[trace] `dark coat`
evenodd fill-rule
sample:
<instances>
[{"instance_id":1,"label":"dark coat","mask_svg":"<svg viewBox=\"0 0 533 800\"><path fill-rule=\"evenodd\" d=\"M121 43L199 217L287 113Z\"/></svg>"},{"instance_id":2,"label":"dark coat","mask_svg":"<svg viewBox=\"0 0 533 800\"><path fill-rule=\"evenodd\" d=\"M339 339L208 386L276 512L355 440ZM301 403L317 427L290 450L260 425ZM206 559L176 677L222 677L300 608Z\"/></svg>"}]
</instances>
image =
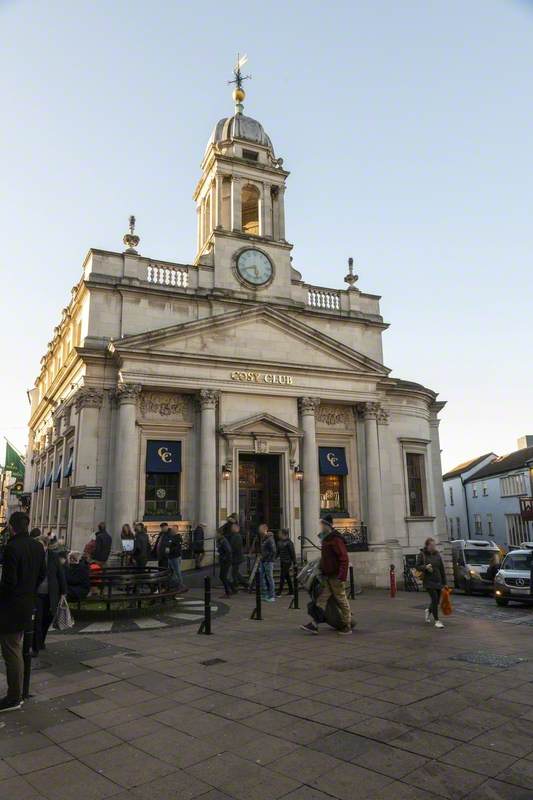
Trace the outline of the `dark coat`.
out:
<instances>
[{"instance_id":1,"label":"dark coat","mask_svg":"<svg viewBox=\"0 0 533 800\"><path fill-rule=\"evenodd\" d=\"M111 552L112 542L112 536L105 530L96 533L95 541L96 543L93 558L96 561L104 563L108 560Z\"/></svg>"},{"instance_id":2,"label":"dark coat","mask_svg":"<svg viewBox=\"0 0 533 800\"><path fill-rule=\"evenodd\" d=\"M447 580L444 565L440 553L436 552L430 553L425 549L421 549L416 561L416 568L423 572L423 585L425 589L440 589L447 584ZM431 565L432 569L428 571L427 567Z\"/></svg>"},{"instance_id":3,"label":"dark coat","mask_svg":"<svg viewBox=\"0 0 533 800\"><path fill-rule=\"evenodd\" d=\"M286 564L290 565L296 563L296 557L295 550L293 542L289 539L281 539L278 543L278 553L281 564Z\"/></svg>"},{"instance_id":4,"label":"dark coat","mask_svg":"<svg viewBox=\"0 0 533 800\"><path fill-rule=\"evenodd\" d=\"M145 566L150 557L150 542L148 534L144 531L137 531L135 534L135 543L133 553L133 557L138 566Z\"/></svg>"},{"instance_id":5,"label":"dark coat","mask_svg":"<svg viewBox=\"0 0 533 800\"><path fill-rule=\"evenodd\" d=\"M24 534L19 534L12 537L5 546L2 573L0 584L0 635L23 631L31 627L37 586L45 578L45 553L42 544Z\"/></svg>"},{"instance_id":6,"label":"dark coat","mask_svg":"<svg viewBox=\"0 0 533 800\"><path fill-rule=\"evenodd\" d=\"M320 567L323 574L327 577L337 578L342 581L346 581L348 573L349 559L344 538L333 528L330 533L322 540L321 556Z\"/></svg>"},{"instance_id":7,"label":"dark coat","mask_svg":"<svg viewBox=\"0 0 533 800\"><path fill-rule=\"evenodd\" d=\"M231 548L232 554L232 563L236 565L242 563L243 559L243 540L240 532L233 532L228 536L228 540Z\"/></svg>"},{"instance_id":8,"label":"dark coat","mask_svg":"<svg viewBox=\"0 0 533 800\"><path fill-rule=\"evenodd\" d=\"M46 561L47 563L48 593L50 604L50 612L52 616L55 615L59 601L61 595L67 595L67 582L65 572L65 568L61 563L58 554L52 550L48 550Z\"/></svg>"},{"instance_id":9,"label":"dark coat","mask_svg":"<svg viewBox=\"0 0 533 800\"><path fill-rule=\"evenodd\" d=\"M192 550L194 554L199 554L204 552L204 548L205 534L204 530L202 526L197 526L194 530L192 534Z\"/></svg>"},{"instance_id":10,"label":"dark coat","mask_svg":"<svg viewBox=\"0 0 533 800\"><path fill-rule=\"evenodd\" d=\"M270 532L269 535L261 539L261 561L264 563L273 563L276 558L276 546L275 541L273 536Z\"/></svg>"},{"instance_id":11,"label":"dark coat","mask_svg":"<svg viewBox=\"0 0 533 800\"><path fill-rule=\"evenodd\" d=\"M88 596L90 589L90 579L89 566L85 560L81 560L78 564L68 564L65 568L65 574L67 585L67 596L68 600L80 601L84 599Z\"/></svg>"},{"instance_id":12,"label":"dark coat","mask_svg":"<svg viewBox=\"0 0 533 800\"><path fill-rule=\"evenodd\" d=\"M218 538L216 543L219 560L219 564L230 564L232 561L232 551L231 546L227 538L225 536Z\"/></svg>"}]
</instances>

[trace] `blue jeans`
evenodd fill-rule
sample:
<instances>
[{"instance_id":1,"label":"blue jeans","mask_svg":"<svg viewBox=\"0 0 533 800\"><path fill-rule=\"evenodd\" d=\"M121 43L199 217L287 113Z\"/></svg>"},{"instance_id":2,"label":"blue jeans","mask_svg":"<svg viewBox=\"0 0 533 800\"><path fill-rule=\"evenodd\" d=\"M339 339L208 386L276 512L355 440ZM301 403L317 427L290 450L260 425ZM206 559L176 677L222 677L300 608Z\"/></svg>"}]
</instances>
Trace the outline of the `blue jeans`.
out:
<instances>
[{"instance_id":1,"label":"blue jeans","mask_svg":"<svg viewBox=\"0 0 533 800\"><path fill-rule=\"evenodd\" d=\"M273 575L273 569L274 565L273 562L261 562L260 567L261 590L263 595L269 598L275 597L275 587Z\"/></svg>"},{"instance_id":2,"label":"blue jeans","mask_svg":"<svg viewBox=\"0 0 533 800\"><path fill-rule=\"evenodd\" d=\"M168 564L173 574L178 586L183 586L183 580L181 570L181 564L182 560L180 556L175 558L168 558Z\"/></svg>"}]
</instances>

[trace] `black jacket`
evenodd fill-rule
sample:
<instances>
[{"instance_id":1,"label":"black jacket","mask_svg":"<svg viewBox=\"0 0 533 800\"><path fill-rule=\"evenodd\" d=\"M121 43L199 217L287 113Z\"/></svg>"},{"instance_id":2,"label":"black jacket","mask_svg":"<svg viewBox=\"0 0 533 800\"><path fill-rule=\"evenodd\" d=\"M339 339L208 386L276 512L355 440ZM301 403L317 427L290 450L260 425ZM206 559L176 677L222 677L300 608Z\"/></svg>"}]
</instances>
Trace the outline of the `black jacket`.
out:
<instances>
[{"instance_id":1,"label":"black jacket","mask_svg":"<svg viewBox=\"0 0 533 800\"><path fill-rule=\"evenodd\" d=\"M23 631L31 625L37 586L45 578L45 553L42 545L27 535L19 534L12 537L5 546L4 551L2 574L0 582L0 635Z\"/></svg>"},{"instance_id":2,"label":"black jacket","mask_svg":"<svg viewBox=\"0 0 533 800\"><path fill-rule=\"evenodd\" d=\"M104 563L108 560L111 552L112 542L112 536L105 530L96 533L95 540L96 543L93 558L96 561Z\"/></svg>"},{"instance_id":3,"label":"black jacket","mask_svg":"<svg viewBox=\"0 0 533 800\"><path fill-rule=\"evenodd\" d=\"M205 534L204 530L202 526L197 526L194 530L192 534L192 549L193 553L198 554L204 552L204 548Z\"/></svg>"},{"instance_id":4,"label":"black jacket","mask_svg":"<svg viewBox=\"0 0 533 800\"><path fill-rule=\"evenodd\" d=\"M231 546L227 538L224 536L220 538L216 542L219 560L219 564L230 564L232 561L232 551Z\"/></svg>"},{"instance_id":5,"label":"black jacket","mask_svg":"<svg viewBox=\"0 0 533 800\"><path fill-rule=\"evenodd\" d=\"M296 563L296 557L295 550L293 542L289 539L281 539L278 543L278 553L281 564L287 564L291 565Z\"/></svg>"},{"instance_id":6,"label":"black jacket","mask_svg":"<svg viewBox=\"0 0 533 800\"><path fill-rule=\"evenodd\" d=\"M273 563L276 558L276 546L273 534L269 533L265 538L261 538L261 561L264 563Z\"/></svg>"},{"instance_id":7,"label":"black jacket","mask_svg":"<svg viewBox=\"0 0 533 800\"><path fill-rule=\"evenodd\" d=\"M85 599L89 593L90 589L90 579L89 566L85 560L81 560L78 564L70 564L65 567L65 574L67 585L67 599L78 601Z\"/></svg>"},{"instance_id":8,"label":"black jacket","mask_svg":"<svg viewBox=\"0 0 533 800\"><path fill-rule=\"evenodd\" d=\"M50 602L50 611L53 616L56 612L60 597L67 594L67 583L65 573L65 568L61 563L58 554L49 549L46 555L48 586L48 594Z\"/></svg>"},{"instance_id":9,"label":"black jacket","mask_svg":"<svg viewBox=\"0 0 533 800\"><path fill-rule=\"evenodd\" d=\"M243 540L240 532L233 532L228 536L228 540L231 548L232 554L232 564L238 564L242 563L243 559Z\"/></svg>"},{"instance_id":10,"label":"black jacket","mask_svg":"<svg viewBox=\"0 0 533 800\"><path fill-rule=\"evenodd\" d=\"M148 534L144 531L137 531L135 534L135 541L133 555L134 560L139 564L146 564L150 557L150 542Z\"/></svg>"},{"instance_id":11,"label":"black jacket","mask_svg":"<svg viewBox=\"0 0 533 800\"><path fill-rule=\"evenodd\" d=\"M447 585L447 580L444 565L440 553L436 552L431 553L424 549L421 549L416 561L416 568L423 572L423 585L425 589L440 589ZM427 568L431 566L431 571Z\"/></svg>"},{"instance_id":12,"label":"black jacket","mask_svg":"<svg viewBox=\"0 0 533 800\"><path fill-rule=\"evenodd\" d=\"M166 565L169 558L176 558L181 556L182 552L182 537L178 534L173 533L169 530L168 530L159 534L155 546L156 556L160 565Z\"/></svg>"}]
</instances>

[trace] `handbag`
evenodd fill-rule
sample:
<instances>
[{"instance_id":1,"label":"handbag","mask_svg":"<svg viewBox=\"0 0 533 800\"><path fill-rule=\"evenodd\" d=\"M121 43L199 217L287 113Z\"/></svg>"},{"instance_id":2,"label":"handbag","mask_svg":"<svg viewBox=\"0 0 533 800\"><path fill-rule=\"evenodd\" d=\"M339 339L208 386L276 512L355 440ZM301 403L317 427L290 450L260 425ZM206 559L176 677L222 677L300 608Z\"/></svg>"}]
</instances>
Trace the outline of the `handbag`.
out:
<instances>
[{"instance_id":1,"label":"handbag","mask_svg":"<svg viewBox=\"0 0 533 800\"><path fill-rule=\"evenodd\" d=\"M443 614L447 616L451 614L453 610L450 597L451 591L448 587L444 587L441 592L440 608Z\"/></svg>"},{"instance_id":2,"label":"handbag","mask_svg":"<svg viewBox=\"0 0 533 800\"><path fill-rule=\"evenodd\" d=\"M417 579L422 580L424 576L426 570L422 570L417 567L416 567L412 570L414 575ZM425 567L425 554L422 550L423 558L423 564Z\"/></svg>"},{"instance_id":3,"label":"handbag","mask_svg":"<svg viewBox=\"0 0 533 800\"><path fill-rule=\"evenodd\" d=\"M52 624L53 628L60 630L66 630L74 626L75 622L71 614L69 606L66 597L62 596L57 607Z\"/></svg>"}]
</instances>

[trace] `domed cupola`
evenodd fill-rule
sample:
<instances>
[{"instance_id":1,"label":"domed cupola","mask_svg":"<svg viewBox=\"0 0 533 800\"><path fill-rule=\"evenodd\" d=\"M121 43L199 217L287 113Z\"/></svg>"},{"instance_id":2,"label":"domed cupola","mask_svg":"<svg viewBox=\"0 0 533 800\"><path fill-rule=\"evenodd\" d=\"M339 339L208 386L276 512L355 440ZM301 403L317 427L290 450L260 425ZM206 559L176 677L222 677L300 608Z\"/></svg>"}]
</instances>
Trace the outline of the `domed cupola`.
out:
<instances>
[{"instance_id":1,"label":"domed cupola","mask_svg":"<svg viewBox=\"0 0 533 800\"><path fill-rule=\"evenodd\" d=\"M251 143L260 145L269 149L273 156L274 152L272 142L259 121L247 116L236 110L235 116L221 119L217 124L214 129L209 140L208 145L213 144L221 145L234 140L246 141Z\"/></svg>"}]
</instances>

